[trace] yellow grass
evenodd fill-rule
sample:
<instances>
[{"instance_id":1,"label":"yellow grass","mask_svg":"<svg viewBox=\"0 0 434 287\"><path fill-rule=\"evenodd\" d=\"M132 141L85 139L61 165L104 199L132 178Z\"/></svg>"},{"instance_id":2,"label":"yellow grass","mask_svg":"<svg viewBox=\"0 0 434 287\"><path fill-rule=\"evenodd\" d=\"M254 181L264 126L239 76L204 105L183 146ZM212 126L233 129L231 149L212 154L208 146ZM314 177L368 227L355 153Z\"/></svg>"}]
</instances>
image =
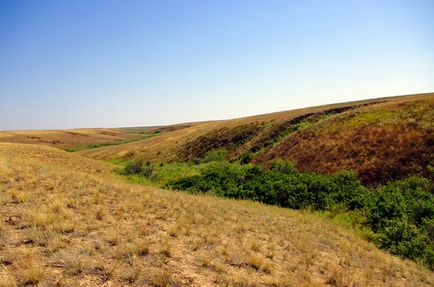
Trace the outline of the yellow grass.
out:
<instances>
[{"instance_id":1,"label":"yellow grass","mask_svg":"<svg viewBox=\"0 0 434 287\"><path fill-rule=\"evenodd\" d=\"M83 129L61 130L56 130L34 131L30 130L26 131L0 131L0 142L13 142L18 143L41 144L48 145L60 148L74 147L86 144L96 144L113 143L117 141L140 139L141 135L136 133L130 132L134 129L122 128L116 128L106 129L100 128L102 129Z\"/></svg>"},{"instance_id":2,"label":"yellow grass","mask_svg":"<svg viewBox=\"0 0 434 287\"><path fill-rule=\"evenodd\" d=\"M0 143L0 286L22 286L26 285L49 286L434 286L434 274L413 262L402 260L379 250L350 231L316 215L249 202L192 195L125 183L110 173L111 166L44 146Z\"/></svg>"}]
</instances>

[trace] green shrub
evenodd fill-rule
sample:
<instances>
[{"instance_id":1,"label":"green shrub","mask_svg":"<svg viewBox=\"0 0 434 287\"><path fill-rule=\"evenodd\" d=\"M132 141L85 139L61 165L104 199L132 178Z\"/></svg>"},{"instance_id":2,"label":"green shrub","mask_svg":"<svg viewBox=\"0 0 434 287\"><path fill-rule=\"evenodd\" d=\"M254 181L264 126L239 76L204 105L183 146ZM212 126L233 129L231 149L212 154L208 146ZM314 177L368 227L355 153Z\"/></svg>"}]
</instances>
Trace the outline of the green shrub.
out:
<instances>
[{"instance_id":1,"label":"green shrub","mask_svg":"<svg viewBox=\"0 0 434 287\"><path fill-rule=\"evenodd\" d=\"M242 155L239 159L240 163L243 164L247 164L251 162L253 158L253 153L249 151L249 152L246 153Z\"/></svg>"},{"instance_id":2,"label":"green shrub","mask_svg":"<svg viewBox=\"0 0 434 287\"><path fill-rule=\"evenodd\" d=\"M373 192L371 194L372 199L368 204L368 222L372 229L376 232L384 229L389 223L389 221L399 220L403 220L406 216L406 204L405 199L402 194L396 191L379 191Z\"/></svg>"},{"instance_id":3,"label":"green shrub","mask_svg":"<svg viewBox=\"0 0 434 287\"><path fill-rule=\"evenodd\" d=\"M382 232L383 237L381 241L380 246L389 250L393 254L406 258L412 259L423 258L426 249L429 248L429 240L426 234L422 232L413 224L405 220L398 219L394 219L387 222L387 224Z\"/></svg>"},{"instance_id":4,"label":"green shrub","mask_svg":"<svg viewBox=\"0 0 434 287\"><path fill-rule=\"evenodd\" d=\"M318 210L326 210L340 204L348 204L353 209L362 205L364 188L359 181L354 173L344 172L333 175L325 175L302 173L297 173L292 162L285 162L281 160L276 160L266 170L259 166L234 164L226 162L214 162L201 171L201 175L169 182L168 186L175 189L186 190L193 192L210 192L227 197L256 200L264 203L299 209L308 207Z\"/></svg>"},{"instance_id":5,"label":"green shrub","mask_svg":"<svg viewBox=\"0 0 434 287\"><path fill-rule=\"evenodd\" d=\"M367 222L369 226L377 235L377 242L379 246L388 250L392 253L402 257L420 261L429 267L434 269L434 198L430 187L432 184L429 179L411 177L405 180L391 182L384 186L368 193L366 202L367 218Z\"/></svg>"},{"instance_id":6,"label":"green shrub","mask_svg":"<svg viewBox=\"0 0 434 287\"><path fill-rule=\"evenodd\" d=\"M227 155L227 150L224 148L217 148L208 152L205 156L201 161L203 163L215 161L223 161L226 159Z\"/></svg>"},{"instance_id":7,"label":"green shrub","mask_svg":"<svg viewBox=\"0 0 434 287\"><path fill-rule=\"evenodd\" d=\"M279 173L288 174L296 172L295 164L291 161L285 161L279 158L277 158L272 161L269 167L270 170L274 171Z\"/></svg>"},{"instance_id":8,"label":"green shrub","mask_svg":"<svg viewBox=\"0 0 434 287\"><path fill-rule=\"evenodd\" d=\"M124 168L124 172L122 172L126 175L141 175L145 177L149 178L152 176L153 172L153 166L150 161L146 161L143 159L133 159L135 160L128 161L125 166Z\"/></svg>"}]
</instances>

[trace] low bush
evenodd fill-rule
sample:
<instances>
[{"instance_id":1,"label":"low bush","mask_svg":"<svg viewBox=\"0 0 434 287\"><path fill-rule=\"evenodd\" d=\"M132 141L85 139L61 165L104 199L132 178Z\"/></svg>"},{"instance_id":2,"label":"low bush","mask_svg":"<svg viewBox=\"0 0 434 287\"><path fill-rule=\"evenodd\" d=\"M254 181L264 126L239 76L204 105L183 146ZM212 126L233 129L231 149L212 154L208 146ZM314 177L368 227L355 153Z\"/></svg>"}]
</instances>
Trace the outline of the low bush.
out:
<instances>
[{"instance_id":1,"label":"low bush","mask_svg":"<svg viewBox=\"0 0 434 287\"><path fill-rule=\"evenodd\" d=\"M152 163L143 159L135 159L126 163L123 172L126 175L141 175L145 177L150 178L153 174L153 167Z\"/></svg>"},{"instance_id":2,"label":"low bush","mask_svg":"<svg viewBox=\"0 0 434 287\"><path fill-rule=\"evenodd\" d=\"M224 148L217 148L217 149L210 150L201 161L203 163L215 161L223 161L226 159L228 151Z\"/></svg>"},{"instance_id":3,"label":"low bush","mask_svg":"<svg viewBox=\"0 0 434 287\"><path fill-rule=\"evenodd\" d=\"M222 196L240 199L249 199L290 208L311 208L317 210L329 210L333 205L344 204L354 209L362 205L362 194L365 188L358 180L356 174L349 172L343 172L332 175L325 175L302 173L297 173L291 162L276 161L266 169L255 165L242 165L223 161L213 163L202 170L201 174L169 182L167 186L174 189L185 190L192 192L211 192Z\"/></svg>"}]
</instances>

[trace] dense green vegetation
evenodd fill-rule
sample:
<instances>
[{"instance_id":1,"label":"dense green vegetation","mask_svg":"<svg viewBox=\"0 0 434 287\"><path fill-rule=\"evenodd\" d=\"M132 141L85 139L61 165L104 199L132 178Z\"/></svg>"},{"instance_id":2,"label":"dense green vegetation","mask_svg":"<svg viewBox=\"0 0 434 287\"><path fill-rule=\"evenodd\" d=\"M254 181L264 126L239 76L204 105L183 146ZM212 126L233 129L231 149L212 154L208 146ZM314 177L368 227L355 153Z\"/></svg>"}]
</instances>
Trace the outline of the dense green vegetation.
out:
<instances>
[{"instance_id":1,"label":"dense green vegetation","mask_svg":"<svg viewBox=\"0 0 434 287\"><path fill-rule=\"evenodd\" d=\"M364 236L376 243L380 247L388 250L393 254L420 262L434 269L434 200L432 192L432 181L428 179L412 177L405 180L395 181L374 189L364 186L353 172L344 171L329 175L297 172L293 163L280 160L276 160L266 168L258 165L231 163L220 160L225 154L220 150L205 157L201 163L178 163L153 165L140 159L127 163L123 170L124 174L144 177L173 189L197 193L205 193L239 199L247 199L294 209L308 209L312 211L319 211L334 218L339 221L348 223L353 227L362 232Z\"/></svg>"}]
</instances>

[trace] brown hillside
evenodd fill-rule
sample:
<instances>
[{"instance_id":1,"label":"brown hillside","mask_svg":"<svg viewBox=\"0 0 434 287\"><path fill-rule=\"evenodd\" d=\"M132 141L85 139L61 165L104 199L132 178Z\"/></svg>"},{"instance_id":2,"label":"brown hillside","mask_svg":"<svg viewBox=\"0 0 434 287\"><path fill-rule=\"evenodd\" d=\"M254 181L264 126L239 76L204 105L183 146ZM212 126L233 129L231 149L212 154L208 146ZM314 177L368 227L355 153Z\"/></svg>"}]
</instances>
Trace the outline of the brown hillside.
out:
<instances>
[{"instance_id":1,"label":"brown hillside","mask_svg":"<svg viewBox=\"0 0 434 287\"><path fill-rule=\"evenodd\" d=\"M369 184L381 183L414 175L430 176L427 167L434 158L434 97L430 96L423 99L411 100L401 99L347 112L336 117L332 117L292 135L270 150L258 157L256 161L268 161L274 158L282 158L295 161L300 170L313 172L330 173L343 169L356 170L363 181Z\"/></svg>"}]
</instances>

